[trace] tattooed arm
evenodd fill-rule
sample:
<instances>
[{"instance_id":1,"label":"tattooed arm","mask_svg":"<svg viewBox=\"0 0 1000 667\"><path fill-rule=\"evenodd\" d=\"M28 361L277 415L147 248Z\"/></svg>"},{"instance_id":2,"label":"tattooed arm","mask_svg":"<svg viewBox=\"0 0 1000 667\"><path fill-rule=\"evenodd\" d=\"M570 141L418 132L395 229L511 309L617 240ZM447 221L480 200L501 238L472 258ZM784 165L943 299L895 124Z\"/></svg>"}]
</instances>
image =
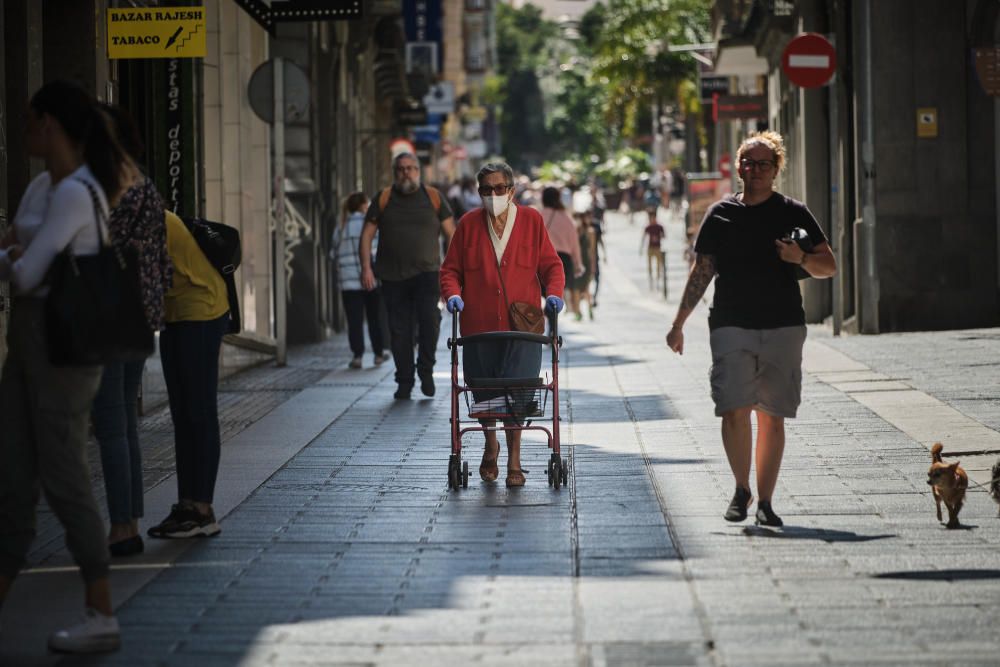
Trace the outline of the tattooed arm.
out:
<instances>
[{"instance_id":1,"label":"tattooed arm","mask_svg":"<svg viewBox=\"0 0 1000 667\"><path fill-rule=\"evenodd\" d=\"M676 353L682 354L684 339L682 330L684 323L699 302L716 273L715 263L713 255L698 254L689 275L682 299L672 326L666 337L667 346Z\"/></svg>"}]
</instances>

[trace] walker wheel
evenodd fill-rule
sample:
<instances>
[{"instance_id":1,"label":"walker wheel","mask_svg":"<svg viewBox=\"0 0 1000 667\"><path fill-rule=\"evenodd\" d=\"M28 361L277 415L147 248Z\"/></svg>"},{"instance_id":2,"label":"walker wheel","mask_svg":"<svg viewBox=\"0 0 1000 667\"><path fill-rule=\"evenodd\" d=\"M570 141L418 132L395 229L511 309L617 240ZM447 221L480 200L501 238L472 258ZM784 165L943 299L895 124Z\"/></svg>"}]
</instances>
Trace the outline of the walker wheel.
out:
<instances>
[{"instance_id":1,"label":"walker wheel","mask_svg":"<svg viewBox=\"0 0 1000 667\"><path fill-rule=\"evenodd\" d=\"M551 460L548 461L546 473L549 486L553 486L554 482L553 464Z\"/></svg>"},{"instance_id":2,"label":"walker wheel","mask_svg":"<svg viewBox=\"0 0 1000 667\"><path fill-rule=\"evenodd\" d=\"M463 460L461 478L462 484L462 488L468 488L469 475L469 471L468 460L464 461Z\"/></svg>"},{"instance_id":3,"label":"walker wheel","mask_svg":"<svg viewBox=\"0 0 1000 667\"><path fill-rule=\"evenodd\" d=\"M561 480L564 485L568 484L567 483L568 477L568 463L566 459L563 459L561 463Z\"/></svg>"}]
</instances>

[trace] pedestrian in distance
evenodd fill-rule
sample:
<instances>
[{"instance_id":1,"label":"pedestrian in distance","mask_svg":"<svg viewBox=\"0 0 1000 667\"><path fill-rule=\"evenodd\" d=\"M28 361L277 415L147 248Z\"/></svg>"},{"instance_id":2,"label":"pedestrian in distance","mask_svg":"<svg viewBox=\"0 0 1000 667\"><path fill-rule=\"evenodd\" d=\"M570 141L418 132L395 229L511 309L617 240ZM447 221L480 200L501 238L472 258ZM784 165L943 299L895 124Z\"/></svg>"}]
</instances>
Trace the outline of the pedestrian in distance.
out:
<instances>
[{"instance_id":1,"label":"pedestrian in distance","mask_svg":"<svg viewBox=\"0 0 1000 667\"><path fill-rule=\"evenodd\" d=\"M512 331L508 304L519 302L541 305L543 285L546 294L545 309L558 313L565 305L558 295L563 293L565 280L561 262L546 232L542 215L533 208L513 204L513 171L506 163L486 163L477 174L482 206L469 212L462 218L441 270L441 293L446 296L449 313L461 312L460 331L463 336L493 331ZM463 345L463 370L467 385L472 379L519 378L539 377L542 357L541 343L514 341L492 341ZM520 459L521 431L505 431L508 453L506 487L520 487L526 483ZM498 478L499 443L495 430L487 430L480 474L483 481L492 482ZM486 400L493 395L473 390L474 401ZM486 427L495 426L495 420L481 420Z\"/></svg>"},{"instance_id":2,"label":"pedestrian in distance","mask_svg":"<svg viewBox=\"0 0 1000 667\"><path fill-rule=\"evenodd\" d=\"M370 290L364 290L361 280L361 266L358 250L364 225L364 217L369 205L368 199L363 192L355 192L346 197L342 206L340 224L334 233L332 253L336 261L338 280L348 325L348 337L353 356L348 366L353 369L361 369L364 350L364 324L367 316L369 338L376 367L389 359L385 352L380 320L381 296L380 286ZM377 244L377 238L373 243L373 255Z\"/></svg>"},{"instance_id":3,"label":"pedestrian in distance","mask_svg":"<svg viewBox=\"0 0 1000 667\"><path fill-rule=\"evenodd\" d=\"M441 251L438 240L442 232L449 243L456 229L450 207L439 191L421 184L419 160L411 153L401 153L393 159L394 184L380 192L367 210L359 248L362 287L369 292L377 287L376 277L381 280L388 315L392 353L396 369L397 390L393 396L398 400L409 400L416 375L420 378L422 392L426 397L435 395L433 372L440 327L440 301L439 278ZM373 265L372 243L377 231L379 238L378 261ZM417 361L415 365L413 346L415 329L418 347Z\"/></svg>"},{"instance_id":4,"label":"pedestrian in distance","mask_svg":"<svg viewBox=\"0 0 1000 667\"><path fill-rule=\"evenodd\" d=\"M665 254L664 249L665 229L657 220L657 206L647 206L648 221L641 238L639 251L641 256L644 247L646 251L648 282L651 290L656 286L660 285L665 271Z\"/></svg>"},{"instance_id":5,"label":"pedestrian in distance","mask_svg":"<svg viewBox=\"0 0 1000 667\"><path fill-rule=\"evenodd\" d=\"M604 234L604 215L606 208L606 204L602 189L594 182L591 186L594 202L593 214L591 225L595 240L595 250L592 300L591 305L596 308L598 304L597 298L599 292L601 273L601 262L607 263L607 253L603 238Z\"/></svg>"},{"instance_id":6,"label":"pedestrian in distance","mask_svg":"<svg viewBox=\"0 0 1000 667\"><path fill-rule=\"evenodd\" d=\"M160 337L160 355L174 430L174 444L178 501L165 519L146 532L152 538L214 537L221 531L213 510L214 493L221 453L221 440L217 404L219 373L219 358L223 336L230 326L229 302L226 285L221 275L209 261L182 220L169 210L165 214L168 252L174 269L172 286L165 296L165 328Z\"/></svg>"},{"instance_id":7,"label":"pedestrian in distance","mask_svg":"<svg viewBox=\"0 0 1000 667\"><path fill-rule=\"evenodd\" d=\"M144 548L138 524L144 514L142 454L138 434L138 398L146 360L133 361L113 361L105 364L100 386L94 400L91 419L100 451L110 524L108 543L111 556L122 557L143 553ZM165 325L164 297L172 282L172 268L167 251L163 202L151 178L141 173L110 213L108 224L111 241L120 246L133 245L139 261L139 273L146 321L152 331L161 331ZM133 161L139 164L144 150L138 129L129 112L118 106L104 105L103 109L110 119L119 143Z\"/></svg>"},{"instance_id":8,"label":"pedestrian in distance","mask_svg":"<svg viewBox=\"0 0 1000 667\"><path fill-rule=\"evenodd\" d=\"M674 165L670 170L671 178L671 188L669 204L670 211L676 216L683 212L684 204L684 198L686 190L685 177L678 165Z\"/></svg>"},{"instance_id":9,"label":"pedestrian in distance","mask_svg":"<svg viewBox=\"0 0 1000 667\"><path fill-rule=\"evenodd\" d=\"M575 214L577 224L576 231L581 253L581 272L573 278L572 299L574 314L577 321L582 320L583 316L582 304L586 303L589 320L594 320L593 304L591 299L590 286L596 270L596 238L590 222L592 214L588 211Z\"/></svg>"},{"instance_id":10,"label":"pedestrian in distance","mask_svg":"<svg viewBox=\"0 0 1000 667\"><path fill-rule=\"evenodd\" d=\"M752 457L751 413L757 414L756 473L758 498L757 524L780 527L784 522L773 510L772 501L785 445L784 419L794 418L800 403L802 350L807 333L796 269L801 268L815 279L834 276L837 263L824 234L806 205L774 191L774 181L787 162L782 135L769 131L754 134L742 142L737 153L737 165L744 190L714 203L706 213L695 246L696 256L674 321L665 341L673 352L684 353L683 326L714 278L715 290L709 320L712 359L711 390L716 415L722 418L721 436L736 483L736 490L723 518L729 521L743 521L753 500L749 479ZM808 254L790 237L796 228L805 230L814 247Z\"/></svg>"},{"instance_id":11,"label":"pedestrian in distance","mask_svg":"<svg viewBox=\"0 0 1000 667\"><path fill-rule=\"evenodd\" d=\"M557 187L548 186L542 190L542 206L541 213L549 238L563 265L567 288L572 288L571 279L580 274L584 271L579 238L573 219L565 209L560 195L560 191ZM572 304L572 294L568 291L560 296Z\"/></svg>"},{"instance_id":12,"label":"pedestrian in distance","mask_svg":"<svg viewBox=\"0 0 1000 667\"><path fill-rule=\"evenodd\" d=\"M110 558L103 522L92 492L86 448L90 410L101 380L102 366L55 366L50 362L46 339L45 300L49 290L45 278L58 254L68 249L77 256L95 255L108 240L105 223L109 208L136 177L136 169L116 140L105 116L91 95L75 84L54 80L32 95L27 113L26 144L29 155L45 160L45 170L31 181L21 200L10 232L0 242L0 280L11 281L15 294L7 340L9 350L0 379L0 514L0 605L4 601L16 575L22 568L36 531L35 512L40 488L66 531L66 544L85 582L84 615L80 622L49 636L50 650L83 653L114 651L120 646L120 629L113 613L109 571Z\"/></svg>"}]
</instances>

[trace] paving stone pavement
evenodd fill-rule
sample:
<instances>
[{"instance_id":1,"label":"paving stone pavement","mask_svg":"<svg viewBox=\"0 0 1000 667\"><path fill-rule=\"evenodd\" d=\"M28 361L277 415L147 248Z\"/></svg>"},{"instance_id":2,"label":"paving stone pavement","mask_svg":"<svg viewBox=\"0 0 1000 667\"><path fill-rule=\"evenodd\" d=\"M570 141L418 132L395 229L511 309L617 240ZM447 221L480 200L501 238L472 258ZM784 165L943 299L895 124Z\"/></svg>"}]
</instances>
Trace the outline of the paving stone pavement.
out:
<instances>
[{"instance_id":1,"label":"paving stone pavement","mask_svg":"<svg viewBox=\"0 0 1000 667\"><path fill-rule=\"evenodd\" d=\"M708 336L703 309L690 319L684 356L672 355L662 343L684 281L677 221L668 226L671 301L647 290L644 264L633 260L641 228L610 215L600 297L593 322L565 319L561 381L564 453L570 460L570 484L557 492L545 484L546 447L537 435L527 435L523 463L532 472L522 490L472 480L465 491L447 491L448 419L446 349L439 353L437 398L393 402L391 379L357 387L357 399L225 518L221 536L195 544L119 608L125 646L115 655L65 664L134 665L936 665L1000 665L1000 521L995 504L981 491L972 491L962 515L965 530L948 531L936 522L925 478L929 460L924 445L817 375L806 373L800 418L788 422L788 447L774 503L787 525L780 531L720 519L733 487L708 392ZM810 337L954 406L991 428L992 367L984 365L997 331L833 339L817 326ZM964 350L962 370L946 368L927 342ZM470 434L465 455L475 472L482 445ZM334 372L321 382L354 388L351 374ZM960 402L976 386L983 400Z\"/></svg>"},{"instance_id":2,"label":"paving stone pavement","mask_svg":"<svg viewBox=\"0 0 1000 667\"><path fill-rule=\"evenodd\" d=\"M342 336L318 344L302 346L292 350L290 364L280 369L269 362L220 380L218 404L221 436L224 443L303 389L319 381L332 370L345 364L351 354ZM167 480L174 473L173 430L168 404L161 403L139 419L140 445L142 450L144 488L149 489ZM42 566L52 561L64 548L62 527L43 499L38 509L37 536L28 557L28 566ZM93 491L104 520L108 519L100 454L96 440L91 436L87 451ZM149 364L159 364L158 359L151 359Z\"/></svg>"}]
</instances>

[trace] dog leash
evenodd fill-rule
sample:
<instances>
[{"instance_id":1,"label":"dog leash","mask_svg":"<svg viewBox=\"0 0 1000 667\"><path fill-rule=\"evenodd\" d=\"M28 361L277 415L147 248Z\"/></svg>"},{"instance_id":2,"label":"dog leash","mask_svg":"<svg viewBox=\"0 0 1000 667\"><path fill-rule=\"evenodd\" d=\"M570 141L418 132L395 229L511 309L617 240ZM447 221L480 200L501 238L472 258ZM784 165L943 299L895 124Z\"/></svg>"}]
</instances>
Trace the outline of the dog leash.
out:
<instances>
[{"instance_id":1,"label":"dog leash","mask_svg":"<svg viewBox=\"0 0 1000 667\"><path fill-rule=\"evenodd\" d=\"M969 480L969 485L975 487L986 489L988 492L992 494L992 490L989 485L991 485L999 481L1000 481L1000 476L992 478L985 483L981 484L973 481L974 480Z\"/></svg>"}]
</instances>

